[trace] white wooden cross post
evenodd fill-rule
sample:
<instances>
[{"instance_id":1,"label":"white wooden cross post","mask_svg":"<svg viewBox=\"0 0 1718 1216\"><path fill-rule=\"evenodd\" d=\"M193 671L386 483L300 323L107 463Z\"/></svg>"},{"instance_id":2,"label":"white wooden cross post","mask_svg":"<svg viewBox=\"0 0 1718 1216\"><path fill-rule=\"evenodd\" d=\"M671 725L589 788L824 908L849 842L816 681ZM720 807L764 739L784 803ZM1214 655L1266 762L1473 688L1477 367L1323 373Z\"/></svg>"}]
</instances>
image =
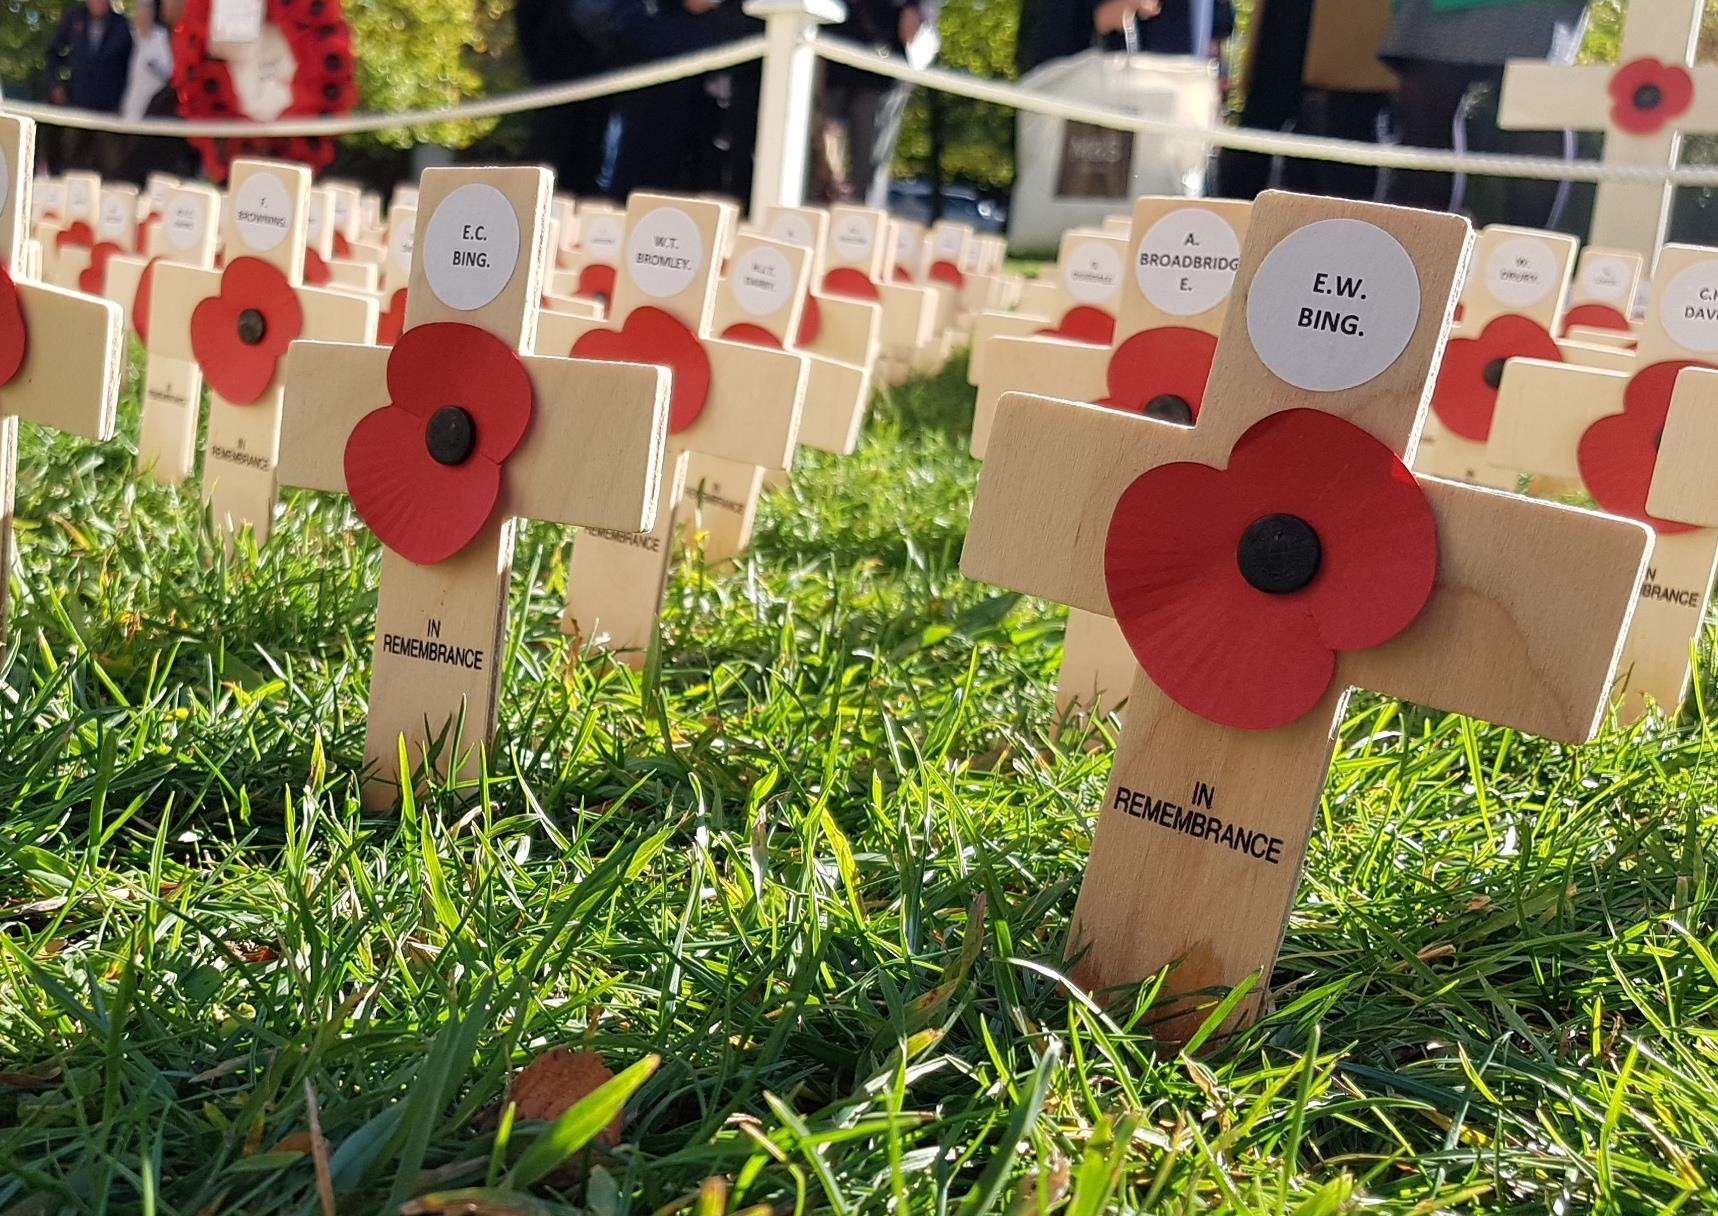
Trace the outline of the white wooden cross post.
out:
<instances>
[{"instance_id":1,"label":"white wooden cross post","mask_svg":"<svg viewBox=\"0 0 1718 1216\"><path fill-rule=\"evenodd\" d=\"M550 285L552 294L595 300L606 306L612 301L626 222L626 211L604 203L588 203L579 210L578 245L558 259L567 269L556 275Z\"/></svg>"},{"instance_id":2,"label":"white wooden cross post","mask_svg":"<svg viewBox=\"0 0 1718 1216\"><path fill-rule=\"evenodd\" d=\"M72 289L77 287L77 279L88 264L88 252L96 243L95 231L102 183L99 174L86 171L70 171L58 179L60 205L52 210L36 228L42 252L42 278L47 284Z\"/></svg>"},{"instance_id":3,"label":"white wooden cross post","mask_svg":"<svg viewBox=\"0 0 1718 1216\"><path fill-rule=\"evenodd\" d=\"M934 340L938 298L930 288L886 280L884 268L889 252L887 213L879 209L851 206L831 207L828 232L823 252L819 290L824 295L847 297L878 303L882 313L878 374L889 383L900 383L912 372L918 352Z\"/></svg>"},{"instance_id":4,"label":"white wooden cross post","mask_svg":"<svg viewBox=\"0 0 1718 1216\"><path fill-rule=\"evenodd\" d=\"M1703 0L1643 0L1627 7L1618 63L1569 66L1538 61L1512 61L1506 68L1499 111L1499 125L1512 129L1575 129L1605 132L1604 163L1669 169L1676 166L1684 133L1718 133L1718 67L1692 67ZM1589 238L1591 244L1638 252L1651 260L1664 238L1673 193L1667 182L1599 182Z\"/></svg>"},{"instance_id":5,"label":"white wooden cross post","mask_svg":"<svg viewBox=\"0 0 1718 1216\"><path fill-rule=\"evenodd\" d=\"M1508 359L1525 357L1560 361L1563 356L1556 337L1578 246L1575 238L1559 233L1493 224L1478 233L1461 296L1461 316L1452 331L1439 373L1415 465L1417 472L1513 491L1520 473L1488 462L1486 441L1498 390Z\"/></svg>"},{"instance_id":6,"label":"white wooden cross post","mask_svg":"<svg viewBox=\"0 0 1718 1216\"><path fill-rule=\"evenodd\" d=\"M107 294L127 311L131 330L145 346L137 466L158 482L177 483L193 475L203 383L202 371L194 359L164 352L152 326L155 270L166 261L208 270L214 265L221 195L211 187L189 184L168 189L158 222L149 227L149 246L141 256L115 256L108 261ZM183 343L166 342L181 352Z\"/></svg>"},{"instance_id":7,"label":"white wooden cross post","mask_svg":"<svg viewBox=\"0 0 1718 1216\"><path fill-rule=\"evenodd\" d=\"M1644 268L1644 257L1638 253L1589 245L1581 250L1563 321L1564 337L1608 338L1614 341L1632 343L1634 336L1634 305Z\"/></svg>"},{"instance_id":8,"label":"white wooden cross post","mask_svg":"<svg viewBox=\"0 0 1718 1216\"><path fill-rule=\"evenodd\" d=\"M1122 297L1129 240L1126 235L1113 235L1092 229L1071 229L1062 236L1056 265L1042 275L1017 311L985 311L974 317L968 371L969 382L975 386L982 382L985 359L991 342L998 337L1049 337L1107 348L1113 343L1116 318Z\"/></svg>"},{"instance_id":9,"label":"white wooden cross post","mask_svg":"<svg viewBox=\"0 0 1718 1216\"><path fill-rule=\"evenodd\" d=\"M1347 694L1356 686L1573 742L1589 738L1601 718L1651 537L1638 523L1411 475L1403 465L1418 433L1471 232L1462 217L1267 192L1257 201L1200 419L1191 429L1095 407L1011 394L1002 404L975 500L962 566L969 577L1118 617L1141 664L1074 917L1070 948L1076 980L1093 992L1136 983L1168 967L1165 1037L1183 1039L1224 991L1255 976L1267 983L1286 925ZM1238 1006L1236 1022L1257 1014L1257 996Z\"/></svg>"},{"instance_id":10,"label":"white wooden cross post","mask_svg":"<svg viewBox=\"0 0 1718 1216\"><path fill-rule=\"evenodd\" d=\"M1601 509L1650 523L1658 534L1651 564L1619 666L1619 681L1626 693L1617 711L1623 720L1635 720L1653 705L1673 715L1686 695L1691 668L1690 646L1702 627L1718 552L1718 529L1708 525L1713 509L1683 497L1661 514L1648 506L1649 489L1655 477L1701 487L1707 504L1718 503L1718 489L1705 448L1673 444L1666 423L1683 368L1718 365L1718 249L1668 244L1659 254L1652 304L1642 328L1634 372L1620 372L1530 360L1511 361L1499 392L1489 449L1499 464L1571 481L1589 494Z\"/></svg>"},{"instance_id":11,"label":"white wooden cross post","mask_svg":"<svg viewBox=\"0 0 1718 1216\"><path fill-rule=\"evenodd\" d=\"M372 342L376 333L377 309L374 299L335 290L303 287L302 276L306 247L309 170L300 164L240 159L232 164L223 222L225 265L220 272L177 262L162 262L155 271L151 315L151 346L169 359L196 361L211 391L204 457L203 495L217 528L229 535L248 525L259 546L270 536L276 504L276 468L281 431L282 363L292 340Z\"/></svg>"},{"instance_id":12,"label":"white wooden cross post","mask_svg":"<svg viewBox=\"0 0 1718 1216\"><path fill-rule=\"evenodd\" d=\"M594 525L576 535L567 574L568 598L562 626L572 635L616 654L625 663L642 664L655 628L673 553L675 509L684 483L687 454L695 452L750 466L788 468L795 450L807 375L805 356L717 339L711 330L718 252L724 246L725 207L713 201L637 193L629 201L622 256L607 323L554 312L540 314L535 346L539 352L660 365L673 371L673 399L667 444L669 458L654 527L637 536Z\"/></svg>"},{"instance_id":13,"label":"white wooden cross post","mask_svg":"<svg viewBox=\"0 0 1718 1216\"><path fill-rule=\"evenodd\" d=\"M1186 425L1198 416L1253 207L1244 202L1144 196L1136 201L1132 230L1139 239L1125 238L1117 319L1112 342L1101 346L1047 337L997 338L989 342L977 398L971 449L975 457L985 459L999 399L1009 392L1028 392L1103 405ZM1057 691L1059 712L1065 716L1084 709L1114 709L1129 696L1137 664L1113 616L1070 605Z\"/></svg>"},{"instance_id":14,"label":"white wooden cross post","mask_svg":"<svg viewBox=\"0 0 1718 1216\"><path fill-rule=\"evenodd\" d=\"M16 486L20 419L94 440L110 439L115 427L123 349L123 327L118 307L109 302L12 276L28 229L35 131L33 121L0 114L0 655L4 654L12 552L12 525Z\"/></svg>"},{"instance_id":15,"label":"white wooden cross post","mask_svg":"<svg viewBox=\"0 0 1718 1216\"><path fill-rule=\"evenodd\" d=\"M669 394L668 376L655 368L526 355L541 287L538 255L545 238L552 176L542 168L430 168L422 178L406 331L394 348L302 341L289 348L280 473L285 484L350 495L355 509L383 544L366 748L366 803L383 806L397 796L402 737L415 773L427 761L439 772L467 776L478 772L496 722L516 517L637 532L655 521Z\"/></svg>"},{"instance_id":16,"label":"white wooden cross post","mask_svg":"<svg viewBox=\"0 0 1718 1216\"><path fill-rule=\"evenodd\" d=\"M825 293L821 289L830 213L821 207L770 207L763 217L763 234L770 239L806 248L811 255L811 273L797 337L792 344L795 349L874 371L880 348L882 306L875 301ZM853 447L824 447L816 419L802 419L801 443L847 454ZM862 418L853 422L855 443Z\"/></svg>"}]
</instances>

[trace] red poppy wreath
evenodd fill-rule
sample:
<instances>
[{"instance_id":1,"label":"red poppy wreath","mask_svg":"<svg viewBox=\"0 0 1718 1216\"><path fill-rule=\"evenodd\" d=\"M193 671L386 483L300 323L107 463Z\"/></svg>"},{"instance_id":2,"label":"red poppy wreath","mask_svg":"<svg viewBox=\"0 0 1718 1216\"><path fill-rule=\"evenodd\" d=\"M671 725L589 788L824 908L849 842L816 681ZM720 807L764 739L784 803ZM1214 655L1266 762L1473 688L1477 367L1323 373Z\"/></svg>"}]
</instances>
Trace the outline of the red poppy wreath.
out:
<instances>
[{"instance_id":1,"label":"red poppy wreath","mask_svg":"<svg viewBox=\"0 0 1718 1216\"><path fill-rule=\"evenodd\" d=\"M570 352L571 358L665 366L672 372L672 379L668 433L677 434L695 423L706 405L712 377L708 356L698 336L674 315L653 307L635 308L618 331L601 329L587 331L576 340Z\"/></svg>"},{"instance_id":2,"label":"red poppy wreath","mask_svg":"<svg viewBox=\"0 0 1718 1216\"><path fill-rule=\"evenodd\" d=\"M4 387L16 376L23 364L28 348L28 333L19 293L4 264L0 262L0 387Z\"/></svg>"},{"instance_id":3,"label":"red poppy wreath","mask_svg":"<svg viewBox=\"0 0 1718 1216\"><path fill-rule=\"evenodd\" d=\"M1647 512L1646 504L1657 461L1659 445L1679 373L1685 368L1713 366L1699 361L1672 361L1659 362L1636 372L1625 389L1623 413L1608 416L1590 424L1578 442L1577 461L1582 478L1595 503L1604 510L1649 524L1660 534L1674 534L1694 530L1694 525L1656 518Z\"/></svg>"},{"instance_id":4,"label":"red poppy wreath","mask_svg":"<svg viewBox=\"0 0 1718 1216\"><path fill-rule=\"evenodd\" d=\"M421 324L404 333L389 354L386 374L390 403L364 416L353 430L344 451L344 470L353 508L384 544L415 564L434 565L459 553L484 529L501 503L504 467L529 431L535 399L529 374L515 351L489 332L457 322Z\"/></svg>"},{"instance_id":5,"label":"red poppy wreath","mask_svg":"<svg viewBox=\"0 0 1718 1216\"><path fill-rule=\"evenodd\" d=\"M1639 136L1655 134L1672 121L1686 113L1694 102L1694 84L1691 74L1681 65L1665 64L1653 57L1641 57L1621 66L1611 78L1608 91L1612 101L1611 120L1623 131Z\"/></svg>"},{"instance_id":6,"label":"red poppy wreath","mask_svg":"<svg viewBox=\"0 0 1718 1216\"><path fill-rule=\"evenodd\" d=\"M1563 353L1548 331L1535 321L1517 314L1503 314L1492 319L1477 337L1449 340L1432 399L1432 408L1439 421L1456 436L1482 443L1489 437L1499 388L1508 359L1519 357L1561 362Z\"/></svg>"},{"instance_id":7,"label":"red poppy wreath","mask_svg":"<svg viewBox=\"0 0 1718 1216\"><path fill-rule=\"evenodd\" d=\"M1160 690L1189 711L1223 726L1262 731L1293 723L1320 703L1334 677L1336 652L1374 648L1396 637L1417 618L1431 596L1438 565L1437 525L1423 491L1395 453L1368 433L1333 414L1295 408L1269 416L1241 435L1223 469L1186 461L1164 465L1140 474L1119 499L1108 530L1104 572L1111 605L1133 652Z\"/></svg>"},{"instance_id":8,"label":"red poppy wreath","mask_svg":"<svg viewBox=\"0 0 1718 1216\"><path fill-rule=\"evenodd\" d=\"M239 257L224 267L218 294L200 301L192 313L190 333L193 352L210 386L232 405L254 404L274 381L278 364L291 342L302 333L303 313L297 294L283 273L272 264L253 257Z\"/></svg>"},{"instance_id":9,"label":"red poppy wreath","mask_svg":"<svg viewBox=\"0 0 1718 1216\"><path fill-rule=\"evenodd\" d=\"M259 72L278 69L281 57L290 61L291 81L273 81L272 96L261 113L249 113L229 60L215 57L210 45L212 0L187 0L184 13L174 32L174 85L184 118L271 120L275 118L339 114L350 111L357 101L351 33L343 15L342 0L267 0L264 38L258 41ZM265 156L302 162L317 170L327 167L334 155L333 139L325 136L194 139L190 141L202 157L206 174L216 182L225 182L232 159L242 156Z\"/></svg>"},{"instance_id":10,"label":"red poppy wreath","mask_svg":"<svg viewBox=\"0 0 1718 1216\"><path fill-rule=\"evenodd\" d=\"M1216 337L1200 331L1173 326L1142 331L1129 338L1112 354L1106 374L1108 395L1096 404L1188 426L1196 421L1217 347Z\"/></svg>"}]
</instances>

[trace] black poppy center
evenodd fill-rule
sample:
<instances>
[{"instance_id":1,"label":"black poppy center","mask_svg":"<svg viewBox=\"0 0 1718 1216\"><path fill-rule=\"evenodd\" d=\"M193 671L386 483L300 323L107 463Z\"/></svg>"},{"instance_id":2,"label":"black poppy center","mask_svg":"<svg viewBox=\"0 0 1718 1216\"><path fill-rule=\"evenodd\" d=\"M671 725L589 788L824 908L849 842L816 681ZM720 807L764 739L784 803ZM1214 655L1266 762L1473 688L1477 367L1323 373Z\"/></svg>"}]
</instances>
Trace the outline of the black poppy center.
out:
<instances>
[{"instance_id":1,"label":"black poppy center","mask_svg":"<svg viewBox=\"0 0 1718 1216\"><path fill-rule=\"evenodd\" d=\"M1147 402L1145 409L1145 416L1158 420L1184 425L1192 425L1194 418L1192 408L1185 398L1175 394L1166 393L1157 395Z\"/></svg>"},{"instance_id":2,"label":"black poppy center","mask_svg":"<svg viewBox=\"0 0 1718 1216\"><path fill-rule=\"evenodd\" d=\"M1253 587L1268 594L1288 594L1306 587L1318 574L1322 559L1322 547L1318 534L1306 520L1291 514L1280 513L1263 516L1249 525L1240 538L1237 555L1238 567L1244 579Z\"/></svg>"},{"instance_id":3,"label":"black poppy center","mask_svg":"<svg viewBox=\"0 0 1718 1216\"><path fill-rule=\"evenodd\" d=\"M1656 109L1663 102L1663 92L1659 85L1649 83L1644 83L1636 88L1633 95L1633 103L1639 110L1648 111Z\"/></svg>"},{"instance_id":4,"label":"black poppy center","mask_svg":"<svg viewBox=\"0 0 1718 1216\"><path fill-rule=\"evenodd\" d=\"M1506 364L1506 358L1497 358L1488 362L1483 369L1482 375L1485 382L1490 388L1495 389L1500 387Z\"/></svg>"},{"instance_id":5,"label":"black poppy center","mask_svg":"<svg viewBox=\"0 0 1718 1216\"><path fill-rule=\"evenodd\" d=\"M472 416L463 408L451 405L442 407L431 417L426 430L426 446L432 458L443 465L454 466L464 463L474 451L476 442L476 427Z\"/></svg>"},{"instance_id":6,"label":"black poppy center","mask_svg":"<svg viewBox=\"0 0 1718 1216\"><path fill-rule=\"evenodd\" d=\"M237 331L240 341L246 345L253 346L260 344L266 336L268 328L266 318L260 310L253 308L248 308L241 311L237 320Z\"/></svg>"}]
</instances>

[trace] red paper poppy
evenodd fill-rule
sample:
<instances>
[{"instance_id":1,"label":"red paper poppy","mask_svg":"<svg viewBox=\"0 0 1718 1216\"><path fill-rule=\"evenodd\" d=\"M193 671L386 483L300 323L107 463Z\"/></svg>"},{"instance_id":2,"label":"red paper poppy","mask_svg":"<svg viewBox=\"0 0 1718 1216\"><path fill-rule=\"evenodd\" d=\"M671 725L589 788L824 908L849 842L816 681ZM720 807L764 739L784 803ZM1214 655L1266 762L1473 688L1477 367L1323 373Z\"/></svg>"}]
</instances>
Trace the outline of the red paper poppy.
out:
<instances>
[{"instance_id":1,"label":"red paper poppy","mask_svg":"<svg viewBox=\"0 0 1718 1216\"><path fill-rule=\"evenodd\" d=\"M55 239L55 249L62 249L71 246L88 248L95 244L95 233L87 222L81 220L74 222L57 233Z\"/></svg>"},{"instance_id":2,"label":"red paper poppy","mask_svg":"<svg viewBox=\"0 0 1718 1216\"><path fill-rule=\"evenodd\" d=\"M1096 404L1172 422L1190 424L1197 418L1217 347L1217 338L1202 331L1176 327L1165 327L1137 332L1112 353L1106 373L1108 395Z\"/></svg>"},{"instance_id":3,"label":"red paper poppy","mask_svg":"<svg viewBox=\"0 0 1718 1216\"><path fill-rule=\"evenodd\" d=\"M131 311L132 326L140 340L147 346L149 339L149 325L151 312L153 276L159 258L150 258L140 275L134 296Z\"/></svg>"},{"instance_id":4,"label":"red paper poppy","mask_svg":"<svg viewBox=\"0 0 1718 1216\"><path fill-rule=\"evenodd\" d=\"M443 322L419 325L404 333L389 356L386 373L390 402L362 418L349 436L343 457L347 487L355 510L385 545L421 566L437 564L464 549L490 521L501 501L503 466L525 437L533 417L534 397L530 377L517 353L494 335L470 325Z\"/></svg>"},{"instance_id":5,"label":"red paper poppy","mask_svg":"<svg viewBox=\"0 0 1718 1216\"><path fill-rule=\"evenodd\" d=\"M104 293L108 260L114 255L122 252L118 244L108 241L103 241L92 247L88 264L80 274L78 281L79 289L86 294L99 296Z\"/></svg>"},{"instance_id":6,"label":"red paper poppy","mask_svg":"<svg viewBox=\"0 0 1718 1216\"><path fill-rule=\"evenodd\" d=\"M774 349L782 349L782 344L773 333L761 326L752 323L740 322L729 326L719 335L721 339L743 344Z\"/></svg>"},{"instance_id":7,"label":"red paper poppy","mask_svg":"<svg viewBox=\"0 0 1718 1216\"><path fill-rule=\"evenodd\" d=\"M350 259L352 251L350 240L344 233L337 231L333 234L333 253L336 258L343 259Z\"/></svg>"},{"instance_id":8,"label":"red paper poppy","mask_svg":"<svg viewBox=\"0 0 1718 1216\"><path fill-rule=\"evenodd\" d=\"M1687 360L1658 362L1635 373L1625 389L1623 413L1602 418L1589 426L1578 443L1577 458L1581 476L1594 501L1606 511L1645 522L1662 535L1693 531L1694 525L1656 518L1647 512L1646 503L1658 456L1659 442L1663 432L1678 374L1687 367L1711 367L1709 363Z\"/></svg>"},{"instance_id":9,"label":"red paper poppy","mask_svg":"<svg viewBox=\"0 0 1718 1216\"><path fill-rule=\"evenodd\" d=\"M880 300L880 293L876 284L860 270L850 267L839 267L828 271L822 282L822 289L825 294L876 302Z\"/></svg>"},{"instance_id":10,"label":"red paper poppy","mask_svg":"<svg viewBox=\"0 0 1718 1216\"><path fill-rule=\"evenodd\" d=\"M393 292L386 307L379 317L378 332L378 344L392 347L397 343L403 331L407 304L407 288L401 287Z\"/></svg>"},{"instance_id":11,"label":"red paper poppy","mask_svg":"<svg viewBox=\"0 0 1718 1216\"><path fill-rule=\"evenodd\" d=\"M893 270L892 277L894 281L908 284L912 284L914 281L912 274L905 267L897 265Z\"/></svg>"},{"instance_id":12,"label":"red paper poppy","mask_svg":"<svg viewBox=\"0 0 1718 1216\"><path fill-rule=\"evenodd\" d=\"M307 248L303 274L303 280L306 286L319 287L325 286L331 282L332 276L328 263L316 250Z\"/></svg>"},{"instance_id":13,"label":"red paper poppy","mask_svg":"<svg viewBox=\"0 0 1718 1216\"><path fill-rule=\"evenodd\" d=\"M229 262L223 271L219 293L198 303L192 314L190 336L194 354L212 388L231 404L243 405L255 403L275 380L278 363L290 343L302 333L303 313L297 294L282 272L272 264L253 257L240 257Z\"/></svg>"},{"instance_id":14,"label":"red paper poppy","mask_svg":"<svg viewBox=\"0 0 1718 1216\"><path fill-rule=\"evenodd\" d=\"M965 277L963 273L955 263L945 260L934 261L929 270L928 277L933 280L947 284L958 289L964 287Z\"/></svg>"},{"instance_id":15,"label":"red paper poppy","mask_svg":"<svg viewBox=\"0 0 1718 1216\"><path fill-rule=\"evenodd\" d=\"M1187 461L1163 465L1140 474L1119 499L1106 536L1105 575L1111 605L1134 654L1160 690L1189 711L1224 726L1261 731L1292 723L1316 706L1331 685L1337 652L1374 648L1397 636L1417 618L1431 596L1438 564L1438 536L1431 508L1412 474L1386 445L1346 420L1316 410L1294 409L1267 416L1236 441L1225 470Z\"/></svg>"},{"instance_id":16,"label":"red paper poppy","mask_svg":"<svg viewBox=\"0 0 1718 1216\"><path fill-rule=\"evenodd\" d=\"M800 324L795 341L796 346L805 347L814 342L821 333L821 312L816 295L808 293L805 299Z\"/></svg>"},{"instance_id":17,"label":"red paper poppy","mask_svg":"<svg viewBox=\"0 0 1718 1216\"><path fill-rule=\"evenodd\" d=\"M343 13L342 0L266 0L265 21L284 35L295 65L291 99L280 117L338 114L349 111L357 104L351 34ZM212 56L209 45L213 0L189 0L174 33L174 83L183 116L189 118L248 118L239 99L227 62ZM323 135L218 139L196 137L190 141L202 156L206 171L215 182L225 181L232 159L244 156L264 156L296 160L321 170L334 158L333 140Z\"/></svg>"},{"instance_id":18,"label":"red paper poppy","mask_svg":"<svg viewBox=\"0 0 1718 1216\"><path fill-rule=\"evenodd\" d=\"M1102 309L1086 305L1078 305L1069 309L1055 326L1038 329L1037 335L1099 345L1108 345L1113 341L1115 322L1114 316Z\"/></svg>"},{"instance_id":19,"label":"red paper poppy","mask_svg":"<svg viewBox=\"0 0 1718 1216\"><path fill-rule=\"evenodd\" d=\"M1638 135L1654 134L1691 109L1694 97L1694 84L1690 73L1680 65L1663 63L1654 57L1641 57L1621 66L1612 76L1608 89L1612 102L1611 118L1614 125L1631 134Z\"/></svg>"},{"instance_id":20,"label":"red paper poppy","mask_svg":"<svg viewBox=\"0 0 1718 1216\"><path fill-rule=\"evenodd\" d=\"M1489 437L1499 387L1507 361L1512 358L1529 358L1562 362L1562 352L1548 331L1538 323L1518 314L1502 314L1489 321L1477 337L1449 340L1432 398L1432 408L1439 421L1456 436L1482 443Z\"/></svg>"},{"instance_id":21,"label":"red paper poppy","mask_svg":"<svg viewBox=\"0 0 1718 1216\"><path fill-rule=\"evenodd\" d=\"M28 349L28 332L19 293L4 263L0 261L0 388L4 386L14 378L22 366Z\"/></svg>"},{"instance_id":22,"label":"red paper poppy","mask_svg":"<svg viewBox=\"0 0 1718 1216\"><path fill-rule=\"evenodd\" d=\"M1632 327L1627 317L1620 311L1612 306L1596 303L1589 303L1576 306L1568 310L1564 318L1563 335L1567 336L1574 326L1622 331L1629 331Z\"/></svg>"},{"instance_id":23,"label":"red paper poppy","mask_svg":"<svg viewBox=\"0 0 1718 1216\"><path fill-rule=\"evenodd\" d=\"M671 313L652 307L635 308L618 331L601 329L587 331L576 340L569 355L574 358L656 365L668 368L672 374L669 432L674 435L694 424L702 412L708 397L712 375L707 353L697 335Z\"/></svg>"},{"instance_id":24,"label":"red paper poppy","mask_svg":"<svg viewBox=\"0 0 1718 1216\"><path fill-rule=\"evenodd\" d=\"M616 280L616 268L612 265L591 262L580 269L578 276L575 295L587 298L600 300L606 304L612 302Z\"/></svg>"}]
</instances>

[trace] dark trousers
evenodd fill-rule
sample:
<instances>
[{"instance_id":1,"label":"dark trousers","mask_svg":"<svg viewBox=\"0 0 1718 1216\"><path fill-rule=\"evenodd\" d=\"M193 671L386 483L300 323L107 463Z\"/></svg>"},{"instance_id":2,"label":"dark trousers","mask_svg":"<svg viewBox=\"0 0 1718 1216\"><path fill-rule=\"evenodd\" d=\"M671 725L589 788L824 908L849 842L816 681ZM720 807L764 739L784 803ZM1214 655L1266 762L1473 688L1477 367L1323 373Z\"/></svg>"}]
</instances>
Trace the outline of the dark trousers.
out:
<instances>
[{"instance_id":1,"label":"dark trousers","mask_svg":"<svg viewBox=\"0 0 1718 1216\"><path fill-rule=\"evenodd\" d=\"M612 107L609 99L600 98L536 111L531 116L530 159L549 165L555 171L558 190L583 198L598 193L598 181L604 160L605 138Z\"/></svg>"}]
</instances>

